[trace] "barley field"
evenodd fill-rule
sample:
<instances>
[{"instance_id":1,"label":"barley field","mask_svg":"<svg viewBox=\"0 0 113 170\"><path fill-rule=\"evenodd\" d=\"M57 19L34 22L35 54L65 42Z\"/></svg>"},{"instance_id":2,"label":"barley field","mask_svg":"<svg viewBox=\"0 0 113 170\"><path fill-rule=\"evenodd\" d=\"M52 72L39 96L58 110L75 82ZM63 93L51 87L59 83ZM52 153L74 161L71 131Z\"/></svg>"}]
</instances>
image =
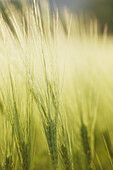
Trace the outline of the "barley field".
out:
<instances>
[{"instance_id":1,"label":"barley field","mask_svg":"<svg viewBox=\"0 0 113 170\"><path fill-rule=\"evenodd\" d=\"M4 2L1 4L0 17L0 170L113 170L113 37L107 34L107 27L105 27L104 32L100 34L99 25L96 19L92 20L84 18L82 15L76 16L73 15L65 9L63 12L63 20L61 20L57 7L51 15L48 4L44 3L40 6L35 2L30 6L21 3L18 6Z\"/></svg>"}]
</instances>

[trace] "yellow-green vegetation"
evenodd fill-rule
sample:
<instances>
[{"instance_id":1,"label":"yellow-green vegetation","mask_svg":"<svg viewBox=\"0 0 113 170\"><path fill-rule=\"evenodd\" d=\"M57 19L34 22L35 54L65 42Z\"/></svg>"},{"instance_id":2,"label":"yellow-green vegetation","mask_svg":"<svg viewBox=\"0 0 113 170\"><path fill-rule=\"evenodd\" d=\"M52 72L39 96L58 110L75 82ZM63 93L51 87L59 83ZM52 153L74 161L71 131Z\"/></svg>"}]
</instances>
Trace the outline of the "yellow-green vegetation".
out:
<instances>
[{"instance_id":1,"label":"yellow-green vegetation","mask_svg":"<svg viewBox=\"0 0 113 170\"><path fill-rule=\"evenodd\" d=\"M96 21L85 20L80 15L79 17L73 16L64 10L63 16L63 20L60 19L58 10L51 14L47 3L40 6L35 2L30 6L23 5L19 8L13 4L2 3L0 18L0 170L70 170L113 170L113 80L113 45L112 47L113 38L108 36L105 29L104 33L100 35L98 29L98 25Z\"/></svg>"}]
</instances>

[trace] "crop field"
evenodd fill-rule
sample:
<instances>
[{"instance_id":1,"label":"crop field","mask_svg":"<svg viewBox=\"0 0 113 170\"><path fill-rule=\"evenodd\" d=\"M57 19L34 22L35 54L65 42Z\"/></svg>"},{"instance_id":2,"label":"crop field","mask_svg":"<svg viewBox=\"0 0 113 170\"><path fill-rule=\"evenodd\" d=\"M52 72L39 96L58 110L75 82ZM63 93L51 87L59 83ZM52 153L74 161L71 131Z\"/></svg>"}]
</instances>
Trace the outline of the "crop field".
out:
<instances>
[{"instance_id":1,"label":"crop field","mask_svg":"<svg viewBox=\"0 0 113 170\"><path fill-rule=\"evenodd\" d=\"M32 6L19 3L18 5L2 2L0 10L0 170L113 170L113 37L107 34L107 26L101 34L99 30L99 25L96 19L92 20L84 18L82 15L76 16L73 15L65 9L62 13L62 20L57 8L51 14L48 3L44 3L39 6L34 0Z\"/></svg>"}]
</instances>

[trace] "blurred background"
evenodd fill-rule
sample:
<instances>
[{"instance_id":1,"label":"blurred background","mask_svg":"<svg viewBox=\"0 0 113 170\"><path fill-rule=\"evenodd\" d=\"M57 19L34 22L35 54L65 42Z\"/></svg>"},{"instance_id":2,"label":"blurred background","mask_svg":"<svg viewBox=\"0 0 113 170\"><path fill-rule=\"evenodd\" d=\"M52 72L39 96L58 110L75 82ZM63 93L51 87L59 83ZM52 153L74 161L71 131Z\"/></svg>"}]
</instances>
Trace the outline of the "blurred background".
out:
<instances>
[{"instance_id":1,"label":"blurred background","mask_svg":"<svg viewBox=\"0 0 113 170\"><path fill-rule=\"evenodd\" d=\"M57 7L58 6L61 11L64 7L65 7L69 9L72 13L78 14L82 13L83 15L87 15L92 18L97 18L97 19L99 22L101 29L102 32L106 24L107 26L108 24L108 31L109 33L113 33L113 0L49 0L51 7L52 9L55 3Z\"/></svg>"},{"instance_id":2,"label":"blurred background","mask_svg":"<svg viewBox=\"0 0 113 170\"><path fill-rule=\"evenodd\" d=\"M91 18L96 18L98 20L100 27L101 32L103 32L105 26L107 25L108 27L108 33L113 33L113 0L46 0L50 5L51 11L54 11L55 7L59 7L58 8L61 13L65 7L67 9L74 14L80 15L81 13L83 16L87 16ZM1 1L9 1L16 4L16 3L19 4L19 2L23 2L26 1L31 4L33 3L33 0L0 0ZM40 1L38 2L42 2L45 0L38 0Z\"/></svg>"}]
</instances>

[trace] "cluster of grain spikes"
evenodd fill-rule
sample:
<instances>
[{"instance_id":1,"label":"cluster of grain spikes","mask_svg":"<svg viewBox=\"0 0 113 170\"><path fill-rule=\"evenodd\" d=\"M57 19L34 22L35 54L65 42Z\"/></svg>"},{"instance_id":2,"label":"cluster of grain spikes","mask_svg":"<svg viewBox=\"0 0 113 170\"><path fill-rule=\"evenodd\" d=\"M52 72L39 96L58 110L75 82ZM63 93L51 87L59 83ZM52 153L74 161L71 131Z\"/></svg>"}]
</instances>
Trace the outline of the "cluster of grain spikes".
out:
<instances>
[{"instance_id":1,"label":"cluster of grain spikes","mask_svg":"<svg viewBox=\"0 0 113 170\"><path fill-rule=\"evenodd\" d=\"M59 146L59 151L60 157L61 159L65 170L74 170L73 163L72 148L72 142L70 140L69 134L67 129L65 128L68 126L64 126L62 119L61 120L61 135L59 141L60 139Z\"/></svg>"},{"instance_id":2,"label":"cluster of grain spikes","mask_svg":"<svg viewBox=\"0 0 113 170\"><path fill-rule=\"evenodd\" d=\"M1 163L0 164L0 170L14 170L15 168L15 162L17 161L15 161L13 149L14 149L12 145L9 147L8 143L6 146L4 155L2 155L3 158ZM14 146L14 143L13 144Z\"/></svg>"},{"instance_id":3,"label":"cluster of grain spikes","mask_svg":"<svg viewBox=\"0 0 113 170\"><path fill-rule=\"evenodd\" d=\"M91 167L92 159L91 150L90 141L88 133L87 126L83 123L85 122L81 121L81 126L80 130L81 134L81 139L82 143L85 156L86 162L86 168L87 170L91 170L92 168Z\"/></svg>"},{"instance_id":4,"label":"cluster of grain spikes","mask_svg":"<svg viewBox=\"0 0 113 170\"><path fill-rule=\"evenodd\" d=\"M76 92L77 102L78 111L80 118L80 123L79 128L80 128L79 132L81 140L81 146L83 154L83 162L84 168L82 169L86 169L89 170L94 169L95 165L94 164L94 153L95 155L94 149L95 151L94 144L95 138L94 134L96 122L98 108L99 102L99 95L100 97L98 90L93 86L92 79L88 85L87 83L87 87L84 83L84 87L82 87ZM85 84L87 82L86 80Z\"/></svg>"},{"instance_id":5,"label":"cluster of grain spikes","mask_svg":"<svg viewBox=\"0 0 113 170\"><path fill-rule=\"evenodd\" d=\"M31 87L27 84L28 87L26 90L27 95L26 100L26 111L25 116L23 122L24 125L22 125L21 118L21 114L22 110L24 113L24 105L21 111L21 108L19 111L19 107L16 96L16 90L14 86L15 85L11 74L11 71L9 70L10 81L11 87L12 99L11 114L13 118L12 121L12 126L14 130L14 138L17 151L18 156L21 166L23 170L31 170L32 168L33 144L33 124L33 97L31 96L30 89L28 89L29 87Z\"/></svg>"},{"instance_id":6,"label":"cluster of grain spikes","mask_svg":"<svg viewBox=\"0 0 113 170\"><path fill-rule=\"evenodd\" d=\"M58 120L58 115L59 111L57 98L54 92L53 88L48 79L48 85L49 85L48 90L48 94L49 95L45 94L46 96L45 100L43 96L42 95L41 90L40 88L40 92L38 88L33 91L34 97L36 101L37 105L39 109L42 121L45 134L51 158L54 170L57 170L58 166L58 155L57 140L57 136L58 128L57 130ZM51 100L51 106L49 102L49 100Z\"/></svg>"},{"instance_id":7,"label":"cluster of grain spikes","mask_svg":"<svg viewBox=\"0 0 113 170\"><path fill-rule=\"evenodd\" d=\"M44 59L44 65L45 83L45 89L39 87L39 84L36 88L36 85L33 90L33 94L37 105L41 116L43 126L47 142L50 154L50 155L54 170L57 170L58 166L58 150L57 143L58 139L57 135L58 131L58 124L59 106L59 91L55 81L50 81L48 75L47 76L46 63Z\"/></svg>"},{"instance_id":8,"label":"cluster of grain spikes","mask_svg":"<svg viewBox=\"0 0 113 170\"><path fill-rule=\"evenodd\" d=\"M13 160L12 159L12 155L10 155L6 157L4 165L2 169L7 170L13 170L14 168Z\"/></svg>"},{"instance_id":9,"label":"cluster of grain spikes","mask_svg":"<svg viewBox=\"0 0 113 170\"><path fill-rule=\"evenodd\" d=\"M14 142L14 137L13 128L11 127L11 139L7 139L10 137L7 137L9 136L10 132L10 130L9 130L8 131L8 126L7 124L11 123L10 122L6 122L6 130L7 130L6 134L7 136L6 136L6 140L5 144L6 142L4 157L3 163L1 169L2 170L14 170L15 168L16 161L15 152L14 147L15 149ZM9 134L8 133L8 132L9 131Z\"/></svg>"},{"instance_id":10,"label":"cluster of grain spikes","mask_svg":"<svg viewBox=\"0 0 113 170\"><path fill-rule=\"evenodd\" d=\"M15 169L16 159L15 155L14 136L13 126L11 126L12 122L11 120L10 109L10 100L9 102L8 98L6 94L6 92L5 90L4 92L5 86L3 90L2 86L1 84L0 91L0 97L1 95L0 104L0 108L1 106L0 113L1 114L0 117L1 121L2 129L1 133L3 138L2 140L3 143L0 144L0 170L13 170ZM5 81L1 72L1 76L4 84L5 84ZM7 92L8 94L8 90L7 88Z\"/></svg>"}]
</instances>

